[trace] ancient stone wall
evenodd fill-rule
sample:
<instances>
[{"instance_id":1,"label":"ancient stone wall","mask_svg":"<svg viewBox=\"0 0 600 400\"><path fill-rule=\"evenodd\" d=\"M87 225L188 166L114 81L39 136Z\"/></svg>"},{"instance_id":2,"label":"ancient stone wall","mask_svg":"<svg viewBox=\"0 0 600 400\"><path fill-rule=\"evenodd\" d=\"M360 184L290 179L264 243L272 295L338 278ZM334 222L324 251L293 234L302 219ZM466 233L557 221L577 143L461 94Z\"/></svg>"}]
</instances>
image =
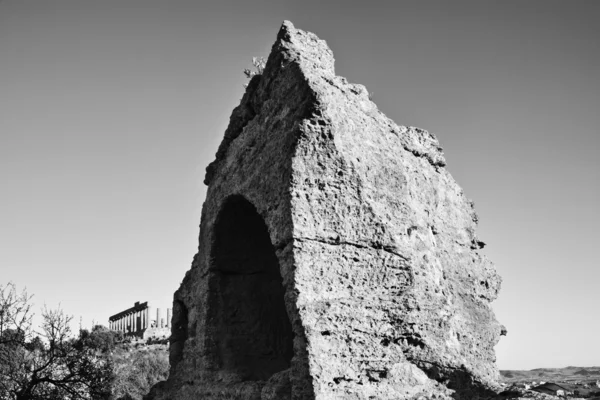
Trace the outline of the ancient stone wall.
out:
<instances>
[{"instance_id":1,"label":"ancient stone wall","mask_svg":"<svg viewBox=\"0 0 600 400\"><path fill-rule=\"evenodd\" d=\"M500 279L491 263L480 251L482 243L475 235L477 219L473 206L447 171L441 148L435 136L419 128L398 126L379 111L364 88L335 75L333 54L324 41L285 22L280 30L262 75L253 76L239 106L235 108L214 162L206 170L207 195L202 212L198 253L174 297L169 380L153 387L149 399L344 399L477 398L493 394L498 377L493 346L498 342L502 329L489 307L499 291Z\"/></svg>"}]
</instances>

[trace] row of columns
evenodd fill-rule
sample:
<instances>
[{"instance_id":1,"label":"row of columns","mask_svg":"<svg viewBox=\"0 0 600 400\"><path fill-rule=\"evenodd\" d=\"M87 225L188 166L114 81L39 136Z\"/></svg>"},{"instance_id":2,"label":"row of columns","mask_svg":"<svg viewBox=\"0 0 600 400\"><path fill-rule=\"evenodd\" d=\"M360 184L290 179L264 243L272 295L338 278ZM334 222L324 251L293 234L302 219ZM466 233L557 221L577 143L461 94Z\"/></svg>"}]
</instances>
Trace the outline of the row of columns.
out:
<instances>
[{"instance_id":1,"label":"row of columns","mask_svg":"<svg viewBox=\"0 0 600 400\"><path fill-rule=\"evenodd\" d=\"M151 319L151 308L149 307L144 309L133 311L122 316L121 318L109 321L109 329L119 331L126 333L133 333L153 327L158 327L162 328L170 326L171 316L171 309L167 307L167 316L166 321L162 318L161 309L159 308L156 309L156 320L152 321Z\"/></svg>"},{"instance_id":2,"label":"row of columns","mask_svg":"<svg viewBox=\"0 0 600 400\"><path fill-rule=\"evenodd\" d=\"M120 331L127 333L133 333L139 330L147 329L150 325L149 318L150 316L148 307L145 309L131 312L122 316L122 317L116 320L109 321L109 328L113 330Z\"/></svg>"}]
</instances>

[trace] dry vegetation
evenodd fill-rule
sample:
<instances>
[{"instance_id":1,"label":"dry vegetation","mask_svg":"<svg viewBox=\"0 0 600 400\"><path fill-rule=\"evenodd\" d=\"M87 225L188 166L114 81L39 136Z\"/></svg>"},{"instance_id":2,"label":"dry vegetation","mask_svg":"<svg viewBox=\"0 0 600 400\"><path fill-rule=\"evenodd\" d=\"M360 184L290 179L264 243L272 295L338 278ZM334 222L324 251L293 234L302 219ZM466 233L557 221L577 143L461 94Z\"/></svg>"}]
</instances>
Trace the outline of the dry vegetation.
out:
<instances>
[{"instance_id":1,"label":"dry vegetation","mask_svg":"<svg viewBox=\"0 0 600 400\"><path fill-rule=\"evenodd\" d=\"M159 344L133 343L121 334L98 324L90 331L81 328L76 335L71 330L72 318L59 309L42 311L42 326L35 330L31 323L32 317L31 296L25 291L19 292L12 283L0 286L0 400L102 400L141 400L154 384L167 378L169 366L166 340Z\"/></svg>"}]
</instances>

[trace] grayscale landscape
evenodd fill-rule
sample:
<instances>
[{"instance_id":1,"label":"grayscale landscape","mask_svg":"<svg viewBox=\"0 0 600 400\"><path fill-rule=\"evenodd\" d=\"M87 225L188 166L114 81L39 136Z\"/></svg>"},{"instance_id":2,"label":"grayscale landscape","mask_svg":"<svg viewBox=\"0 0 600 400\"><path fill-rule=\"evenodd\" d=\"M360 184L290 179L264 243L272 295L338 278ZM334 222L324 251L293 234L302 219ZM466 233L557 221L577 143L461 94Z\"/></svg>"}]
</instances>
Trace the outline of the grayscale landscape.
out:
<instances>
[{"instance_id":1,"label":"grayscale landscape","mask_svg":"<svg viewBox=\"0 0 600 400\"><path fill-rule=\"evenodd\" d=\"M600 184L600 79L600 3L592 0L554 1L429 0L209 2L186 0L47 0L0 0L0 244L0 400L331 400L398 400L600 399L600 349L597 344L600 272L595 251L598 240Z\"/></svg>"}]
</instances>

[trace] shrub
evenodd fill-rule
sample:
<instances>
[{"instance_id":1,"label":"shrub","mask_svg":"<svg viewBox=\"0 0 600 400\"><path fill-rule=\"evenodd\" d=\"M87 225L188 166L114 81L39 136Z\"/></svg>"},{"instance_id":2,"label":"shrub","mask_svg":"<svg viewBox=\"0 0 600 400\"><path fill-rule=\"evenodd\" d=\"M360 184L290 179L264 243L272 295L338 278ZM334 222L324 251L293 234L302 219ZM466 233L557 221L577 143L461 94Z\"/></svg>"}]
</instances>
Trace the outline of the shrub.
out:
<instances>
[{"instance_id":1,"label":"shrub","mask_svg":"<svg viewBox=\"0 0 600 400\"><path fill-rule=\"evenodd\" d=\"M263 57L253 57L252 62L254 69L251 69L247 68L243 70L244 75L249 79L256 75L262 75L263 72L266 65L266 59ZM244 87L245 88L249 85L245 84Z\"/></svg>"},{"instance_id":2,"label":"shrub","mask_svg":"<svg viewBox=\"0 0 600 400\"><path fill-rule=\"evenodd\" d=\"M139 350L129 353L123 352L115 353L113 357L114 373L114 380L112 384L112 393L115 399L125 399L140 400L150 389L156 383L167 379L169 368L168 353L161 348L150 350Z\"/></svg>"}]
</instances>

